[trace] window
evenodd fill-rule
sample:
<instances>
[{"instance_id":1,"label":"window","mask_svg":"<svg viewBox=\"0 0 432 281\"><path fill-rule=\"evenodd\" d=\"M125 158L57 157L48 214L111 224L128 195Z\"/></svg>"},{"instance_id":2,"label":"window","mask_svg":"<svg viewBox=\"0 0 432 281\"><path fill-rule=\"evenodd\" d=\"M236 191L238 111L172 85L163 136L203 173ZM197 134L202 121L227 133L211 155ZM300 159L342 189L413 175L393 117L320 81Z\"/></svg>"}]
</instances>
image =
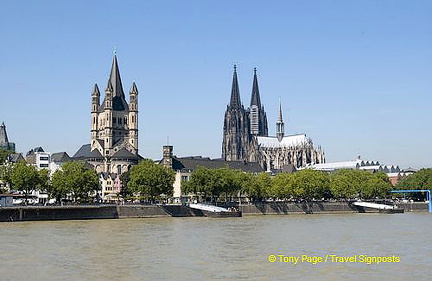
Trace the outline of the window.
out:
<instances>
[{"instance_id":1,"label":"window","mask_svg":"<svg viewBox=\"0 0 432 281\"><path fill-rule=\"evenodd\" d=\"M40 164L40 167L43 168L48 168L49 165L47 164Z\"/></svg>"},{"instance_id":2,"label":"window","mask_svg":"<svg viewBox=\"0 0 432 281\"><path fill-rule=\"evenodd\" d=\"M182 176L181 179L183 181L188 181L189 179L189 177L187 176Z\"/></svg>"},{"instance_id":3,"label":"window","mask_svg":"<svg viewBox=\"0 0 432 281\"><path fill-rule=\"evenodd\" d=\"M127 122L127 117L124 117L124 123L126 126Z\"/></svg>"},{"instance_id":4,"label":"window","mask_svg":"<svg viewBox=\"0 0 432 281\"><path fill-rule=\"evenodd\" d=\"M118 119L118 123L121 125L122 124L122 120L120 116Z\"/></svg>"},{"instance_id":5,"label":"window","mask_svg":"<svg viewBox=\"0 0 432 281\"><path fill-rule=\"evenodd\" d=\"M113 124L116 124L117 119L114 117L111 119L113 120Z\"/></svg>"},{"instance_id":6,"label":"window","mask_svg":"<svg viewBox=\"0 0 432 281\"><path fill-rule=\"evenodd\" d=\"M41 162L42 161L48 161L49 159L49 157L44 156L39 158Z\"/></svg>"}]
</instances>

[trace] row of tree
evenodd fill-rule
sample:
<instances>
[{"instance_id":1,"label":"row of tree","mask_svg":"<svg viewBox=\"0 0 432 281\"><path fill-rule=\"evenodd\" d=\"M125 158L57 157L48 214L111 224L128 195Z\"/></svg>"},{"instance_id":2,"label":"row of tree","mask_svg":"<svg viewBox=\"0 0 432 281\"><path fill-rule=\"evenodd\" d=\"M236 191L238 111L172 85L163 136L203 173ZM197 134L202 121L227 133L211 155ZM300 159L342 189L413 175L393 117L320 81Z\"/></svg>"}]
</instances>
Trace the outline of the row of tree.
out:
<instances>
[{"instance_id":1,"label":"row of tree","mask_svg":"<svg viewBox=\"0 0 432 281\"><path fill-rule=\"evenodd\" d=\"M8 183L10 190L22 191L27 198L33 191L38 191L47 192L51 198L55 198L59 201L70 196L74 201L81 202L86 202L90 199L90 195L99 189L99 181L96 172L92 169L87 168L82 162L70 162L66 163L50 177L48 169L38 170L35 166L22 162L11 165L1 165L0 176L4 182Z\"/></svg>"},{"instance_id":2,"label":"row of tree","mask_svg":"<svg viewBox=\"0 0 432 281\"><path fill-rule=\"evenodd\" d=\"M40 191L47 192L50 198L55 198L59 203L62 199L69 198L76 202L88 202L94 199L100 187L98 176L94 169L88 167L82 162L73 161L65 163L61 168L54 172L50 179L49 171L45 169L39 170L35 167L24 162L17 163L13 165L6 165L0 166L0 179L8 183L11 190L22 191L27 196L33 191ZM150 160L143 160L139 164L132 167L129 172L123 174L121 178L124 185L121 195L126 196L135 194L152 202L161 195L172 196L174 177L174 172L161 165L157 165Z\"/></svg>"},{"instance_id":3,"label":"row of tree","mask_svg":"<svg viewBox=\"0 0 432 281\"><path fill-rule=\"evenodd\" d=\"M373 173L361 170L339 170L330 174L314 170L306 169L291 174L285 173L280 173L272 177L268 173L248 174L238 170L232 170L227 168L213 169L198 167L191 175L188 181L182 181L182 188L183 194L195 194L206 200L216 201L222 196L229 200L240 195L248 197L253 201L261 201L269 198L276 199L302 199L309 200L326 198L345 199L358 198L367 199L388 197L392 186L389 181L387 175L381 172ZM23 162L12 165L4 165L0 167L0 178L9 183L11 190L19 190L28 195L33 190L47 191L50 197L59 200L69 197L78 202L89 202L100 188L98 176L95 171L81 162L67 162L49 178L48 170L38 170L34 167ZM147 159L134 166L126 173L121 176L123 187L120 195L124 197L138 195L142 198L152 201L161 197L168 197L172 196L175 174L172 170ZM416 173L399 180L396 189L432 189L432 169L422 169Z\"/></svg>"},{"instance_id":4,"label":"row of tree","mask_svg":"<svg viewBox=\"0 0 432 281\"><path fill-rule=\"evenodd\" d=\"M277 199L302 199L309 200L313 199L332 198L340 199L361 198L365 199L372 198L383 198L387 196L392 187L386 175L382 172L372 173L361 170L339 170L333 173L329 174L319 171L304 169L292 174L284 173L280 173L272 177L267 173L249 174L238 171L224 168L218 169L208 169L203 167L199 167L190 175L190 180L182 184L183 193L192 193L215 201L221 196L228 198L236 197L240 194L248 197L255 201L261 201L268 198Z\"/></svg>"},{"instance_id":5,"label":"row of tree","mask_svg":"<svg viewBox=\"0 0 432 281\"><path fill-rule=\"evenodd\" d=\"M403 178L399 179L396 185L396 189L414 190L428 190L432 191L432 168L427 168L419 170L415 173ZM425 200L425 195L421 193L410 193L408 197L420 200Z\"/></svg>"}]
</instances>

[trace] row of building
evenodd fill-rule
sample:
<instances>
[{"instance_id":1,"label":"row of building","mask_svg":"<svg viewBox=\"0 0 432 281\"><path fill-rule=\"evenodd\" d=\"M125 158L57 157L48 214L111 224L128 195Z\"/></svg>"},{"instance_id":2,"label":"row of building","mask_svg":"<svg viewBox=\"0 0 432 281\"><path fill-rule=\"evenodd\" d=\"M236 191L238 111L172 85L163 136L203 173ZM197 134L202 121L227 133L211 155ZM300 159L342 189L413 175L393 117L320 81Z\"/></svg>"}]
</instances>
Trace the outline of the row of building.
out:
<instances>
[{"instance_id":1,"label":"row of building","mask_svg":"<svg viewBox=\"0 0 432 281\"><path fill-rule=\"evenodd\" d=\"M174 157L172 146L164 146L161 160L156 161L176 171L176 179L174 185L174 197L181 198L181 182L188 179L192 171L199 166L210 168L228 167L250 173L267 172L274 174L280 172L291 172L306 168L330 172L339 169L361 169L373 172L382 171L388 174L393 183L404 173L398 166L385 166L376 161L364 161L359 158L353 161L330 163L326 163L323 149L319 146L315 147L312 140L305 134L286 135L281 102L277 113L276 136L269 136L268 131L267 114L261 102L256 68L254 70L250 105L246 109L241 101L236 65L234 68L230 100L224 115L222 154L220 159L212 159L200 156L190 157ZM127 101L123 87L116 55L114 55L108 80L102 98L99 86L95 83L91 95L90 122L90 143L82 145L71 158L66 152L52 153L46 152L40 147L31 150L24 156L18 153L12 153L6 161L13 162L24 160L40 169L49 169L52 173L68 161L77 160L84 161L98 172L101 185L101 198L106 201L116 198L121 189L120 175L128 170L142 158L138 153L138 89L136 84L132 83ZM15 152L15 144L8 140L6 127L3 123L0 128L0 148Z\"/></svg>"}]
</instances>

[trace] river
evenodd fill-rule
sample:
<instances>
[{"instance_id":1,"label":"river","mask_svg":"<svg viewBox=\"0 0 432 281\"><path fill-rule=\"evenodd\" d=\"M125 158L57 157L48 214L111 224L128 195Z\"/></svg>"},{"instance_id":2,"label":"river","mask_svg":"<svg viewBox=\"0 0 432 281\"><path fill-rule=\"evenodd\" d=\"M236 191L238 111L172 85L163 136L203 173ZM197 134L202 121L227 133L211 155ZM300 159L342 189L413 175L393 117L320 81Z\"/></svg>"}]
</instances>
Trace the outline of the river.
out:
<instances>
[{"instance_id":1,"label":"river","mask_svg":"<svg viewBox=\"0 0 432 281\"><path fill-rule=\"evenodd\" d=\"M309 280L432 280L431 250L432 232L432 214L427 213L383 214L356 214L264 215L222 219L206 218L160 218L105 220L24 222L0 223L0 280L285 280L298 278ZM393 262L367 264L364 257L391 256ZM346 262L331 261L333 254L333 259L346 258ZM275 255L275 262L269 262L269 255ZM317 264L308 263L314 258ZM327 256L327 261L317 261ZM294 257L300 258L294 265Z\"/></svg>"}]
</instances>

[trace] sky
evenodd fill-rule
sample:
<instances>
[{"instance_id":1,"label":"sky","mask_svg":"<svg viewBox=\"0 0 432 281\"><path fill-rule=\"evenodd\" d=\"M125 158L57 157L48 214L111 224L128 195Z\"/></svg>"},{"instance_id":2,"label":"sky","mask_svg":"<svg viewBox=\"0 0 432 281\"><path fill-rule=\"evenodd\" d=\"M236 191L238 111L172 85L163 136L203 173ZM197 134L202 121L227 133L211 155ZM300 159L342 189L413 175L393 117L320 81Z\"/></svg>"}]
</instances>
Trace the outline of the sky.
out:
<instances>
[{"instance_id":1,"label":"sky","mask_svg":"<svg viewBox=\"0 0 432 281\"><path fill-rule=\"evenodd\" d=\"M90 104L93 85L97 82L102 92L106 87L114 50L116 50L124 91L128 92L133 81L139 89L139 152L144 158L161 159L163 145L173 145L175 156L199 155L218 158L221 154L223 116L230 97L233 64L237 65L242 104L249 106L252 86L253 68L257 68L261 99L267 113L270 135L274 135L279 98L282 104L286 135L304 133L324 149L327 162L353 160L359 155L364 159L402 167L432 167L432 16L432 1L364 0L277 1L233 0L205 1L23 1L1 0L2 14L0 18L0 122L5 121L9 139L15 143L20 153L41 145L48 152L66 151L72 156L82 144L90 143Z\"/></svg>"}]
</instances>

